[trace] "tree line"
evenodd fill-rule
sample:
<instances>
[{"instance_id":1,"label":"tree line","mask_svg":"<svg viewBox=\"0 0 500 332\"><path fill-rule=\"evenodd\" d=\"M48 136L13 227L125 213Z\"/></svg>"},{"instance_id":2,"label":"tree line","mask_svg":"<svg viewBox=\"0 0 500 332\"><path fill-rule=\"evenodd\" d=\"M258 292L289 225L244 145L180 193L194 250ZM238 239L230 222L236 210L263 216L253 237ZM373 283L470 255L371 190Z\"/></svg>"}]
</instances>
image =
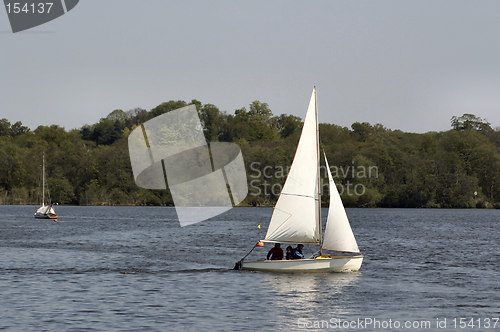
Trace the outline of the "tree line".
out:
<instances>
[{"instance_id":1,"label":"tree line","mask_svg":"<svg viewBox=\"0 0 500 332\"><path fill-rule=\"evenodd\" d=\"M44 126L31 130L18 122L12 124L6 119L0 120L0 204L40 204L41 164L42 153L46 154L48 179L51 201L63 204L90 205L174 205L169 190L149 190L138 187L134 181L129 158L127 140L131 131L149 119L189 104L196 105L207 141L235 142L242 150L247 172L249 193L243 204L257 206L274 204L286 177L286 169L291 165L302 126L302 120L296 116L284 114L275 116L266 103L255 101L231 114L221 111L214 105L193 100L189 103L182 101L171 101L163 103L148 111L140 108L127 111L115 110L95 124L68 131L58 125ZM320 124L321 149L326 152L336 182L345 205L355 207L500 208L500 130L494 130L488 122L472 114L466 114L451 118L451 128L447 131L418 134L389 129L380 124L354 122L350 128L324 123ZM328 200L328 191L325 185L322 197L325 207ZM321 175L326 179L324 168Z\"/></svg>"}]
</instances>

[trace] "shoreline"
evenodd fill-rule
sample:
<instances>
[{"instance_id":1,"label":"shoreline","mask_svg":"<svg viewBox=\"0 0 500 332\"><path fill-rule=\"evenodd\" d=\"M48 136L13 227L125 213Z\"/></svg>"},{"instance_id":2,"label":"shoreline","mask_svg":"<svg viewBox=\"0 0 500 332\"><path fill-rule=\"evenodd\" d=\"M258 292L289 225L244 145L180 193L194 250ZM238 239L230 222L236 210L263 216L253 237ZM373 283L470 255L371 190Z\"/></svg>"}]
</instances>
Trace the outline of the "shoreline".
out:
<instances>
[{"instance_id":1,"label":"shoreline","mask_svg":"<svg viewBox=\"0 0 500 332\"><path fill-rule=\"evenodd\" d=\"M435 210L496 210L500 209L500 206L496 207L495 206L489 207L376 207L346 206L345 209L403 209L412 210L416 209ZM175 208L175 205L138 205L116 204L112 205L108 204L92 205L85 205L63 204L53 205L56 207L154 207ZM273 208L273 205L261 205L255 206L248 204L237 205L231 208ZM40 205L38 204L0 204L0 206L31 206L35 207ZM322 206L322 209L327 209L329 206Z\"/></svg>"}]
</instances>

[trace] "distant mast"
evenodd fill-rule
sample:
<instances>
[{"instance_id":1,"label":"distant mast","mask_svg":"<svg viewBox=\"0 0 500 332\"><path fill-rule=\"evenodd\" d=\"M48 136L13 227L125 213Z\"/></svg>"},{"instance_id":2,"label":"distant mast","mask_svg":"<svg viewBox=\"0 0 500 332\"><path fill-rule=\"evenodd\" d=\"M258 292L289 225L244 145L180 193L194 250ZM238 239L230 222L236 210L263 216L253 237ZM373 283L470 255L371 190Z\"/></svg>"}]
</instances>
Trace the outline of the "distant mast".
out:
<instances>
[{"instance_id":1,"label":"distant mast","mask_svg":"<svg viewBox=\"0 0 500 332\"><path fill-rule=\"evenodd\" d=\"M42 162L42 206L44 206L45 201L44 197L45 187L45 153L43 153Z\"/></svg>"}]
</instances>

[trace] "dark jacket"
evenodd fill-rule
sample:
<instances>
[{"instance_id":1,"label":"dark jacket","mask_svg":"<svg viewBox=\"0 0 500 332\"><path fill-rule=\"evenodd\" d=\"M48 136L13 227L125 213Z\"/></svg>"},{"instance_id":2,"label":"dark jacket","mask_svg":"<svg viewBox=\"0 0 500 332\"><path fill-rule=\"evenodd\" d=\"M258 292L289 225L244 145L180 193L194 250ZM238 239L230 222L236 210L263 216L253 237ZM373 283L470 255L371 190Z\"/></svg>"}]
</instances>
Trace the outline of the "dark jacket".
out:
<instances>
[{"instance_id":1,"label":"dark jacket","mask_svg":"<svg viewBox=\"0 0 500 332\"><path fill-rule=\"evenodd\" d=\"M298 248L294 248L292 251L292 259L304 259L304 255L300 252Z\"/></svg>"},{"instance_id":2,"label":"dark jacket","mask_svg":"<svg viewBox=\"0 0 500 332\"><path fill-rule=\"evenodd\" d=\"M283 258L283 249L274 247L268 252L267 257L268 260L271 255L271 260L282 260Z\"/></svg>"}]
</instances>

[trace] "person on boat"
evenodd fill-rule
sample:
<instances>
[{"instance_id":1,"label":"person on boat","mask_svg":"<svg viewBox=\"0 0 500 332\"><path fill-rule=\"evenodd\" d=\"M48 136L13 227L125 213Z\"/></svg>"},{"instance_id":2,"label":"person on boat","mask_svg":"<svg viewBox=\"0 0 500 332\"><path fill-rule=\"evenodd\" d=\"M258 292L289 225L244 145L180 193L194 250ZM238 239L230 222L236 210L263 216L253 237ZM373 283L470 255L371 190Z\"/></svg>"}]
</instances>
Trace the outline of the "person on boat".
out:
<instances>
[{"instance_id":1,"label":"person on boat","mask_svg":"<svg viewBox=\"0 0 500 332\"><path fill-rule=\"evenodd\" d=\"M302 250L304 247L304 245L302 244L298 244L296 248L292 250L292 259L303 259L305 258L302 252Z\"/></svg>"},{"instance_id":2,"label":"person on boat","mask_svg":"<svg viewBox=\"0 0 500 332\"><path fill-rule=\"evenodd\" d=\"M290 260L293 259L292 251L292 247L291 246L287 246L286 251L286 260Z\"/></svg>"},{"instance_id":3,"label":"person on boat","mask_svg":"<svg viewBox=\"0 0 500 332\"><path fill-rule=\"evenodd\" d=\"M268 252L267 257L266 259L269 260L269 259L274 260L282 260L284 255L283 256L283 251L281 247L280 248L280 243L276 243L274 247Z\"/></svg>"}]
</instances>

